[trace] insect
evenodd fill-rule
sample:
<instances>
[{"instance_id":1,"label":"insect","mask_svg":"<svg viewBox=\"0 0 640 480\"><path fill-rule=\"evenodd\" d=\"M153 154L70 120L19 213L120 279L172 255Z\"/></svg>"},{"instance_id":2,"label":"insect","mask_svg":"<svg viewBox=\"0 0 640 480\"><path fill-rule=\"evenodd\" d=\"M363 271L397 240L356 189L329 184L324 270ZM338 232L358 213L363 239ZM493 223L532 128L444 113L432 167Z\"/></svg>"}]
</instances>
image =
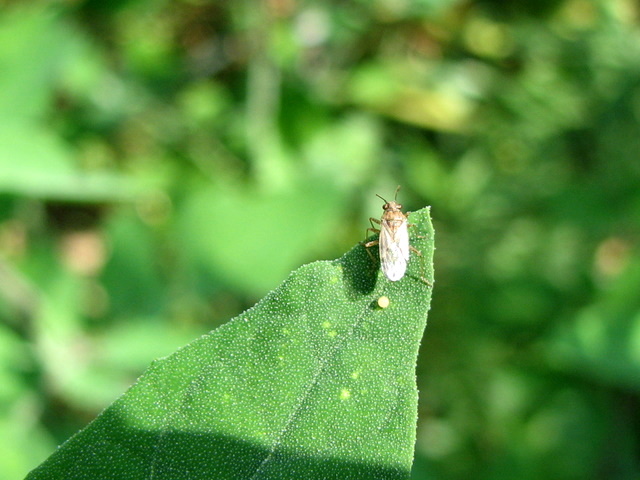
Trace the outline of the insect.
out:
<instances>
[{"instance_id":1,"label":"insect","mask_svg":"<svg viewBox=\"0 0 640 480\"><path fill-rule=\"evenodd\" d=\"M370 217L371 228L367 228L366 232L380 233L378 239L363 243L370 255L368 248L377 245L379 246L379 254L382 271L389 280L398 281L405 276L411 250L422 258L422 253L410 245L408 228L416 225L408 223L408 217L402 211L402 205L396 202L400 186L398 186L393 201L388 201L379 195L375 194L385 202L383 206L383 214L380 220ZM420 278L428 285L432 285L424 276ZM374 223L380 225L380 229L375 227Z\"/></svg>"}]
</instances>

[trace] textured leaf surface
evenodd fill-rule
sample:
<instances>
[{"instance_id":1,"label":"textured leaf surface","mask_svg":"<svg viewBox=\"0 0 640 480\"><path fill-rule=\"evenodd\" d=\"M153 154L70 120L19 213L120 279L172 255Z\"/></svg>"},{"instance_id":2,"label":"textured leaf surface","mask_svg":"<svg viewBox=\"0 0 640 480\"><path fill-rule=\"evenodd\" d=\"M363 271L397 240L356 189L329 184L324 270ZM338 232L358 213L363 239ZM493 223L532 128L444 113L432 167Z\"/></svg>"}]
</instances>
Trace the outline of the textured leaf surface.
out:
<instances>
[{"instance_id":1,"label":"textured leaf surface","mask_svg":"<svg viewBox=\"0 0 640 480\"><path fill-rule=\"evenodd\" d=\"M362 246L357 246L337 261L320 261L302 267L254 307L164 359L156 361L131 389L29 475L28 479L342 479L401 479L409 477L414 448L417 399L415 364L431 298L431 288L418 278L426 268L426 276L432 280L433 233L427 208L411 214L413 245L424 253L424 263L413 254L407 275L397 283L387 280ZM377 299L387 296L390 304L381 309Z\"/></svg>"}]
</instances>

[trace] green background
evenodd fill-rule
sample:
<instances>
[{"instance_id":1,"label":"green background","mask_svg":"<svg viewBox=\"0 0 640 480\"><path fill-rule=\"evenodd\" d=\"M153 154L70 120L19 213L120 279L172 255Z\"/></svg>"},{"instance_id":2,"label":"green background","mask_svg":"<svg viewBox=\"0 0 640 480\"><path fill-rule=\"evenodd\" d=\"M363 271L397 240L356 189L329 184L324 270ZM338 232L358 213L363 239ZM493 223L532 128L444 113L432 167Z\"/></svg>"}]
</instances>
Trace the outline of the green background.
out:
<instances>
[{"instance_id":1,"label":"green background","mask_svg":"<svg viewBox=\"0 0 640 480\"><path fill-rule=\"evenodd\" d=\"M304 262L338 257L363 238L369 217L383 212L376 193L389 198L400 183L399 201L410 211L431 204L436 234L436 278L431 312L418 364L419 412L414 479L637 479L640 472L640 6L632 0L503 1L389 0L306 2L291 0L239 1L74 1L0 2L0 433L0 478L21 478L125 390L154 358L164 356L248 308Z\"/></svg>"}]
</instances>

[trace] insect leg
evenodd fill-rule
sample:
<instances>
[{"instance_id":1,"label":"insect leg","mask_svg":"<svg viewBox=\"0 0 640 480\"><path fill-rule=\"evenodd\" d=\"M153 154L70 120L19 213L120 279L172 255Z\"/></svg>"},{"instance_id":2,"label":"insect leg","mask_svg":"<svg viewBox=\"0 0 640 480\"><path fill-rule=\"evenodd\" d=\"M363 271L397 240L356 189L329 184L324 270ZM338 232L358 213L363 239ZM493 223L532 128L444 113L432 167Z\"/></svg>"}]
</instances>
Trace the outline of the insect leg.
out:
<instances>
[{"instance_id":1,"label":"insect leg","mask_svg":"<svg viewBox=\"0 0 640 480\"><path fill-rule=\"evenodd\" d=\"M426 269L424 258L424 257L421 251L410 245L409 247L411 251L415 253L416 255L420 257L422 270L420 278L424 283L431 287L433 286L431 282L425 277Z\"/></svg>"},{"instance_id":2,"label":"insect leg","mask_svg":"<svg viewBox=\"0 0 640 480\"><path fill-rule=\"evenodd\" d=\"M367 237L369 232L378 233L381 231L374 226L374 222L379 225L381 221L375 218L371 217L369 219L371 227L366 229L365 234L365 240ZM372 261L375 262L375 259L371 253L369 248L378 244L380 240L374 240L367 242L360 242L365 248Z\"/></svg>"},{"instance_id":3,"label":"insect leg","mask_svg":"<svg viewBox=\"0 0 640 480\"><path fill-rule=\"evenodd\" d=\"M431 282L425 277L426 268L423 255L421 251L410 245L410 250L420 257L421 263L421 268L422 272L420 278L426 284L431 287L433 286ZM418 238L420 239L427 238L427 236L421 235L417 235L413 238ZM408 224L407 227L416 227L416 224ZM408 217L409 212L407 212Z\"/></svg>"},{"instance_id":4,"label":"insect leg","mask_svg":"<svg viewBox=\"0 0 640 480\"><path fill-rule=\"evenodd\" d=\"M371 217L369 219L371 226L365 230L365 239L367 238L368 234L368 232L378 233L381 231L377 228L375 228L374 222L379 225L380 225L381 221L375 218ZM370 247L376 245L378 242L378 240L374 240L372 241L361 243L366 247Z\"/></svg>"},{"instance_id":5,"label":"insect leg","mask_svg":"<svg viewBox=\"0 0 640 480\"><path fill-rule=\"evenodd\" d=\"M369 247L379 244L377 240L374 240L374 241L363 243L363 245L365 248L367 253L373 262L377 261L375 259L375 258L369 249Z\"/></svg>"},{"instance_id":6,"label":"insect leg","mask_svg":"<svg viewBox=\"0 0 640 480\"><path fill-rule=\"evenodd\" d=\"M417 235L414 237L420 239L427 238L427 236L421 235ZM407 227L415 227L418 225L414 224L407 224Z\"/></svg>"}]
</instances>

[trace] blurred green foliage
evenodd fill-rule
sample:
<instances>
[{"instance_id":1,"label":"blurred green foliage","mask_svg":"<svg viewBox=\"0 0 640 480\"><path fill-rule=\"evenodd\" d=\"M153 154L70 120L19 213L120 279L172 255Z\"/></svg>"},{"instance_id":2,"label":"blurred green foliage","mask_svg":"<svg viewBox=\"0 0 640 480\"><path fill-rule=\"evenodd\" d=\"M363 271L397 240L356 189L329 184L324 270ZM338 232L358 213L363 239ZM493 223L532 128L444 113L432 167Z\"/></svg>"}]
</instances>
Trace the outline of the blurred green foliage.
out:
<instances>
[{"instance_id":1,"label":"blurred green foliage","mask_svg":"<svg viewBox=\"0 0 640 480\"><path fill-rule=\"evenodd\" d=\"M382 213L375 192L389 197L398 183L404 185L399 198L410 211L430 203L437 233L435 296L417 371L421 400L414 479L637 479L640 474L640 184L640 6L632 0L499 1L485 0L354 0L342 2L158 0L84 1L2 1L0 24L0 378L0 477L20 478L124 390L150 362L229 319L279 283L291 269L316 258L336 258L363 237L368 217Z\"/></svg>"}]
</instances>

